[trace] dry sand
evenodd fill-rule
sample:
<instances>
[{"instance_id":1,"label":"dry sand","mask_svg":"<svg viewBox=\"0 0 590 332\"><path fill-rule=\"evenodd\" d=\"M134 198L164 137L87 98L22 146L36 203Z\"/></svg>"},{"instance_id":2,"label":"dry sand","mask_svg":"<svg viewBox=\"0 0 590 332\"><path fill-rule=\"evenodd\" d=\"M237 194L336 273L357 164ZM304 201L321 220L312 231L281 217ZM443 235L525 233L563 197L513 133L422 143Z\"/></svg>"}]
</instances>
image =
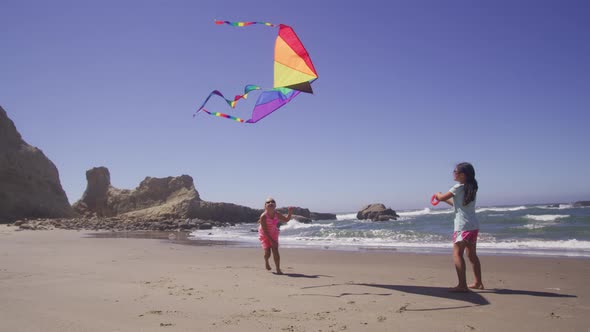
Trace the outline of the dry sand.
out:
<instances>
[{"instance_id":1,"label":"dry sand","mask_svg":"<svg viewBox=\"0 0 590 332\"><path fill-rule=\"evenodd\" d=\"M343 252L323 250L281 249L284 276L263 270L262 249L225 246L191 246L155 239L86 238L84 232L59 230L47 231L15 231L14 227L0 225L0 331L333 331L590 331L590 259L481 256L486 290L463 294L448 293L446 287L455 285L456 277L450 255L401 254L394 252ZM468 281L473 279L469 270Z\"/></svg>"}]
</instances>

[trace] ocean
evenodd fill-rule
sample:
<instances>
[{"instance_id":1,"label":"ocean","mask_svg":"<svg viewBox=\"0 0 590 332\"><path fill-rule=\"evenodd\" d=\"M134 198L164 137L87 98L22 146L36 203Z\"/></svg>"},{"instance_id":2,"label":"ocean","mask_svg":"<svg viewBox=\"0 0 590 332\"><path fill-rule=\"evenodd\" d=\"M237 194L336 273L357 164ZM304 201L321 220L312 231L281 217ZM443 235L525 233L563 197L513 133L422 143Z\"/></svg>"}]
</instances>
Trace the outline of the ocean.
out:
<instances>
[{"instance_id":1,"label":"ocean","mask_svg":"<svg viewBox=\"0 0 590 332\"><path fill-rule=\"evenodd\" d=\"M338 250L374 250L422 253L452 253L453 209L425 208L420 210L406 210L396 211L400 217L397 221L377 222L356 219L356 212L337 214L337 220L321 220L306 224L292 220L280 227L280 248L308 248ZM590 257L590 207L577 207L567 204L558 205L536 205L481 207L476 210L480 223L480 230L477 247L479 254ZM259 246L256 223L244 223L235 226L196 231L190 234L190 239L233 241L245 246Z\"/></svg>"}]
</instances>

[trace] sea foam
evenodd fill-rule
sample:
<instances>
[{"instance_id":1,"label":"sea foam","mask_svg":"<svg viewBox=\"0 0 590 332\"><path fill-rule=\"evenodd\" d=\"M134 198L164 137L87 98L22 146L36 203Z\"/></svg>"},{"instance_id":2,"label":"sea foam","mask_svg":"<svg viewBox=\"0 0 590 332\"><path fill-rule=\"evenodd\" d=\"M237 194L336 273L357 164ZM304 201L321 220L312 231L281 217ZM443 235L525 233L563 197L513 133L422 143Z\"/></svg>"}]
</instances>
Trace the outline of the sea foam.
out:
<instances>
[{"instance_id":1,"label":"sea foam","mask_svg":"<svg viewBox=\"0 0 590 332\"><path fill-rule=\"evenodd\" d=\"M398 212L397 214L403 217L419 216L426 215L448 214L455 212L451 209L446 209L442 210L436 209L425 208L421 210L412 211L408 211Z\"/></svg>"},{"instance_id":2,"label":"sea foam","mask_svg":"<svg viewBox=\"0 0 590 332\"><path fill-rule=\"evenodd\" d=\"M554 221L558 219L561 219L570 217L570 215L525 215L524 218L530 219L532 220L546 222L550 221Z\"/></svg>"},{"instance_id":3,"label":"sea foam","mask_svg":"<svg viewBox=\"0 0 590 332\"><path fill-rule=\"evenodd\" d=\"M336 215L337 220L353 220L357 219L357 213L347 213L349 214L344 214Z\"/></svg>"},{"instance_id":4,"label":"sea foam","mask_svg":"<svg viewBox=\"0 0 590 332\"><path fill-rule=\"evenodd\" d=\"M517 207L496 207L482 208L476 209L477 214L478 213L490 211L493 212L506 212L524 210L529 208L525 206L519 206Z\"/></svg>"}]
</instances>

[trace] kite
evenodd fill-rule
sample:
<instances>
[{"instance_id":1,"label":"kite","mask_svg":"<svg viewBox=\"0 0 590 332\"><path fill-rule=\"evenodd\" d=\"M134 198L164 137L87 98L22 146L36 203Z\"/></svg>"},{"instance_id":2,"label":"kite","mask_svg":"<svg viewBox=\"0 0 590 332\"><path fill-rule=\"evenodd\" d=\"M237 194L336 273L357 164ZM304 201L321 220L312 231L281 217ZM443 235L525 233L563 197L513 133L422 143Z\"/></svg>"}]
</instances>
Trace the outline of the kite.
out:
<instances>
[{"instance_id":1,"label":"kite","mask_svg":"<svg viewBox=\"0 0 590 332\"><path fill-rule=\"evenodd\" d=\"M235 96L233 100L227 98L218 90L213 90L193 116L202 111L210 115L222 117L243 123L255 123L288 103L301 93L313 93L311 83L316 80L318 76L310 57L305 48L291 27L283 24L275 24L264 22L242 22L214 21L219 25L225 24L237 27L243 27L258 24L270 27L278 27L279 31L275 42L274 65L274 79L273 88L265 90L256 85L245 85L244 94ZM234 108L239 100L246 99L249 93L256 90L262 90L252 112L251 118L246 120L223 113L209 111L204 108L211 97L215 95L224 99L230 107Z\"/></svg>"}]
</instances>

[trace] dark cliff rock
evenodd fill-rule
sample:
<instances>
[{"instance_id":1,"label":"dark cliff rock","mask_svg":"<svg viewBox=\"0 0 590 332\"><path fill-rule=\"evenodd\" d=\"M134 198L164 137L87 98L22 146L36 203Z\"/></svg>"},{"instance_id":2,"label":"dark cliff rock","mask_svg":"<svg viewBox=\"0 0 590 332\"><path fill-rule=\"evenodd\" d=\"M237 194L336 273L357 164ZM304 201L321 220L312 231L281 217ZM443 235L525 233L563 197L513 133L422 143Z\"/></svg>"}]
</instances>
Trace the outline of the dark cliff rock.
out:
<instances>
[{"instance_id":1,"label":"dark cliff rock","mask_svg":"<svg viewBox=\"0 0 590 332\"><path fill-rule=\"evenodd\" d=\"M309 221L314 220L336 220L336 215L329 213L324 213L312 212L306 208L296 207L292 207L292 214L295 215L306 218L306 222L309 218ZM281 207L276 210L285 215L289 212L287 207ZM302 220L304 219L299 218Z\"/></svg>"},{"instance_id":2,"label":"dark cliff rock","mask_svg":"<svg viewBox=\"0 0 590 332\"><path fill-rule=\"evenodd\" d=\"M41 150L26 143L22 138L12 121L8 117L6 112L0 106L0 222L7 222L22 218L48 218L71 217L75 216L60 182L59 175L57 168L44 154Z\"/></svg>"},{"instance_id":3,"label":"dark cliff rock","mask_svg":"<svg viewBox=\"0 0 590 332\"><path fill-rule=\"evenodd\" d=\"M220 221L230 223L253 223L257 222L263 210L259 210L231 203L213 202L201 201L193 207L190 213L190 218L195 218Z\"/></svg>"},{"instance_id":4,"label":"dark cliff rock","mask_svg":"<svg viewBox=\"0 0 590 332\"><path fill-rule=\"evenodd\" d=\"M314 220L335 220L337 219L336 214L328 213L311 212L311 219Z\"/></svg>"},{"instance_id":5,"label":"dark cliff rock","mask_svg":"<svg viewBox=\"0 0 590 332\"><path fill-rule=\"evenodd\" d=\"M310 210L306 208L296 207L292 207L292 214L295 215L302 216L307 218L311 218L311 214ZM281 207L276 210L282 214L287 215L288 213L288 207Z\"/></svg>"}]
</instances>

